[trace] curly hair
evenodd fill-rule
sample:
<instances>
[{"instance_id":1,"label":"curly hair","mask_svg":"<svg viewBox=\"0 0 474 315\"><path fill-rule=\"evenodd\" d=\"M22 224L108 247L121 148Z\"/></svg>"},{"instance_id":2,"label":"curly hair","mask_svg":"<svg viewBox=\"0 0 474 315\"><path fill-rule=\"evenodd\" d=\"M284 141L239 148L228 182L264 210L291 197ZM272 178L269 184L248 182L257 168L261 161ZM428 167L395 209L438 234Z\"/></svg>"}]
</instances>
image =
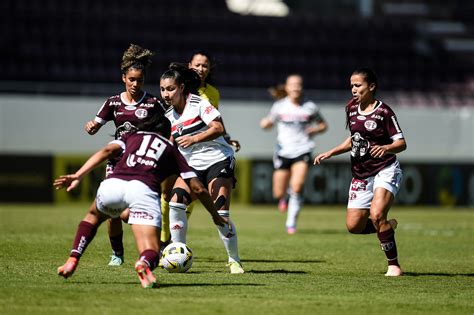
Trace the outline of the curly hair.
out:
<instances>
[{"instance_id":1,"label":"curly hair","mask_svg":"<svg viewBox=\"0 0 474 315\"><path fill-rule=\"evenodd\" d=\"M154 54L155 53L132 43L129 48L125 51L122 57L121 68L122 73L125 74L131 68L142 70L146 70L151 63L151 59Z\"/></svg>"}]
</instances>

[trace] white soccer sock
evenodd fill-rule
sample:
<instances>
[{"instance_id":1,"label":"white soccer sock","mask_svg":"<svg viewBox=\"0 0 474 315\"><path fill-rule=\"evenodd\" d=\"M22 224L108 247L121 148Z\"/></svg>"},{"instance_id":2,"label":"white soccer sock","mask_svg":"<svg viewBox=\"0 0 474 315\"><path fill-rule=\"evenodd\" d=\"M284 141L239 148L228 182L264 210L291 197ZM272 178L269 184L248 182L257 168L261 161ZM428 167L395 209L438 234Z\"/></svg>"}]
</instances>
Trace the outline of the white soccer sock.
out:
<instances>
[{"instance_id":1,"label":"white soccer sock","mask_svg":"<svg viewBox=\"0 0 474 315\"><path fill-rule=\"evenodd\" d=\"M229 210L219 210L218 212L220 216L229 219L229 223L222 226L217 226L218 231L228 255L228 261L233 262L235 261L240 262L240 258L238 252L238 248L237 235L236 230L234 225L231 221L229 215Z\"/></svg>"},{"instance_id":2,"label":"white soccer sock","mask_svg":"<svg viewBox=\"0 0 474 315\"><path fill-rule=\"evenodd\" d=\"M288 209L286 223L286 227L288 228L292 228L296 227L296 223L299 213L301 209L302 202L302 198L299 194L292 192L291 192L289 196Z\"/></svg>"},{"instance_id":3,"label":"white soccer sock","mask_svg":"<svg viewBox=\"0 0 474 315\"><path fill-rule=\"evenodd\" d=\"M186 205L181 203L169 202L170 211L169 216L170 227L171 239L172 242L179 242L186 243L187 223L186 209Z\"/></svg>"}]
</instances>

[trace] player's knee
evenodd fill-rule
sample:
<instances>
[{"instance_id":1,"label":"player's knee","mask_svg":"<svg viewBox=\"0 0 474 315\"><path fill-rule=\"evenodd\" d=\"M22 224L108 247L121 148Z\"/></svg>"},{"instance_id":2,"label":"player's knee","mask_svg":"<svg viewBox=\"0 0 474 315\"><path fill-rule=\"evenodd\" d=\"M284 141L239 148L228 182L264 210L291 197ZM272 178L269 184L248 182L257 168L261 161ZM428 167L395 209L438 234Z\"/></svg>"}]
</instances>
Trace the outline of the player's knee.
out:
<instances>
[{"instance_id":1,"label":"player's knee","mask_svg":"<svg viewBox=\"0 0 474 315\"><path fill-rule=\"evenodd\" d=\"M182 203L188 205L191 201L191 197L190 195L185 189L181 188L177 187L179 188L174 188L171 193L173 202Z\"/></svg>"},{"instance_id":2,"label":"player's knee","mask_svg":"<svg viewBox=\"0 0 474 315\"><path fill-rule=\"evenodd\" d=\"M226 206L227 198L223 195L221 195L215 200L214 205L217 210L224 209L225 209L225 204Z\"/></svg>"}]
</instances>

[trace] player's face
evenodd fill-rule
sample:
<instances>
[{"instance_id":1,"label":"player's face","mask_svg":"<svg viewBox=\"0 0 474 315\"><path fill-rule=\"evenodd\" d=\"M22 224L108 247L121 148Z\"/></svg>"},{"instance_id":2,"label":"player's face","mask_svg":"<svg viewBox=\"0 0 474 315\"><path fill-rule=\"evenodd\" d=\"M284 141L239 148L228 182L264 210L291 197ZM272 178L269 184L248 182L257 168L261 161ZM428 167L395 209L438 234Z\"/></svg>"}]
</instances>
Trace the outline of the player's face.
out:
<instances>
[{"instance_id":1,"label":"player's face","mask_svg":"<svg viewBox=\"0 0 474 315\"><path fill-rule=\"evenodd\" d=\"M160 90L162 98L168 106L179 106L185 99L183 93L184 87L182 84L179 86L174 79L170 78L160 79Z\"/></svg>"},{"instance_id":2,"label":"player's face","mask_svg":"<svg viewBox=\"0 0 474 315\"><path fill-rule=\"evenodd\" d=\"M302 94L303 88L303 80L301 76L297 75L292 75L287 78L285 86L285 90L289 98L293 100L296 100L300 98Z\"/></svg>"},{"instance_id":3,"label":"player's face","mask_svg":"<svg viewBox=\"0 0 474 315\"><path fill-rule=\"evenodd\" d=\"M201 79L201 81L204 81L207 77L210 71L210 63L209 59L205 56L200 54L196 54L192 59L190 63L188 64L189 68L195 70L199 75Z\"/></svg>"},{"instance_id":4,"label":"player's face","mask_svg":"<svg viewBox=\"0 0 474 315\"><path fill-rule=\"evenodd\" d=\"M122 79L125 84L126 91L132 95L137 95L142 92L142 91L144 84L144 74L142 70L132 68L128 70L126 74L122 75Z\"/></svg>"},{"instance_id":5,"label":"player's face","mask_svg":"<svg viewBox=\"0 0 474 315\"><path fill-rule=\"evenodd\" d=\"M369 85L365 78L365 76L360 74L353 74L350 79L352 96L355 101L359 103L364 103L371 102L373 98L373 93L375 89L375 84L371 84Z\"/></svg>"}]
</instances>

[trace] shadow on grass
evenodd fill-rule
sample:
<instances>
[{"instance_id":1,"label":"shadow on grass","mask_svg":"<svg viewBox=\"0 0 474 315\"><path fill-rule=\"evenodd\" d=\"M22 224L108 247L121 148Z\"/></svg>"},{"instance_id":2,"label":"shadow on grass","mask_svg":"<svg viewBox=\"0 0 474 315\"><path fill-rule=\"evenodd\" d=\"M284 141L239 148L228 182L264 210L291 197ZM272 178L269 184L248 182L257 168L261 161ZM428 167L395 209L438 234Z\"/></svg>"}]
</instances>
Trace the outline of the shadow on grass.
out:
<instances>
[{"instance_id":1,"label":"shadow on grass","mask_svg":"<svg viewBox=\"0 0 474 315\"><path fill-rule=\"evenodd\" d=\"M348 234L348 231L344 229L318 229L314 228L316 229L298 229L296 235L300 234L309 235L339 235Z\"/></svg>"},{"instance_id":2,"label":"shadow on grass","mask_svg":"<svg viewBox=\"0 0 474 315\"><path fill-rule=\"evenodd\" d=\"M243 259L242 262L244 263L248 262L275 263L326 263L326 261L324 260L299 259L297 259L289 260L285 259ZM206 262L219 262L222 260L218 260L210 257L195 257L194 259L195 261Z\"/></svg>"},{"instance_id":3,"label":"shadow on grass","mask_svg":"<svg viewBox=\"0 0 474 315\"><path fill-rule=\"evenodd\" d=\"M173 287L212 287L231 286L265 286L264 284L248 283L160 283L158 288Z\"/></svg>"},{"instance_id":4,"label":"shadow on grass","mask_svg":"<svg viewBox=\"0 0 474 315\"><path fill-rule=\"evenodd\" d=\"M305 274L308 272L302 271L290 271L283 269L277 269L275 270L252 270L246 271L246 273L261 274L278 274L276 273L283 274Z\"/></svg>"},{"instance_id":5,"label":"shadow on grass","mask_svg":"<svg viewBox=\"0 0 474 315\"><path fill-rule=\"evenodd\" d=\"M428 273L420 272L404 272L404 276L415 276L413 277L420 276L431 276L450 277L459 276L470 277L474 277L474 273L464 273L466 274L460 273L446 273L426 272Z\"/></svg>"}]
</instances>

